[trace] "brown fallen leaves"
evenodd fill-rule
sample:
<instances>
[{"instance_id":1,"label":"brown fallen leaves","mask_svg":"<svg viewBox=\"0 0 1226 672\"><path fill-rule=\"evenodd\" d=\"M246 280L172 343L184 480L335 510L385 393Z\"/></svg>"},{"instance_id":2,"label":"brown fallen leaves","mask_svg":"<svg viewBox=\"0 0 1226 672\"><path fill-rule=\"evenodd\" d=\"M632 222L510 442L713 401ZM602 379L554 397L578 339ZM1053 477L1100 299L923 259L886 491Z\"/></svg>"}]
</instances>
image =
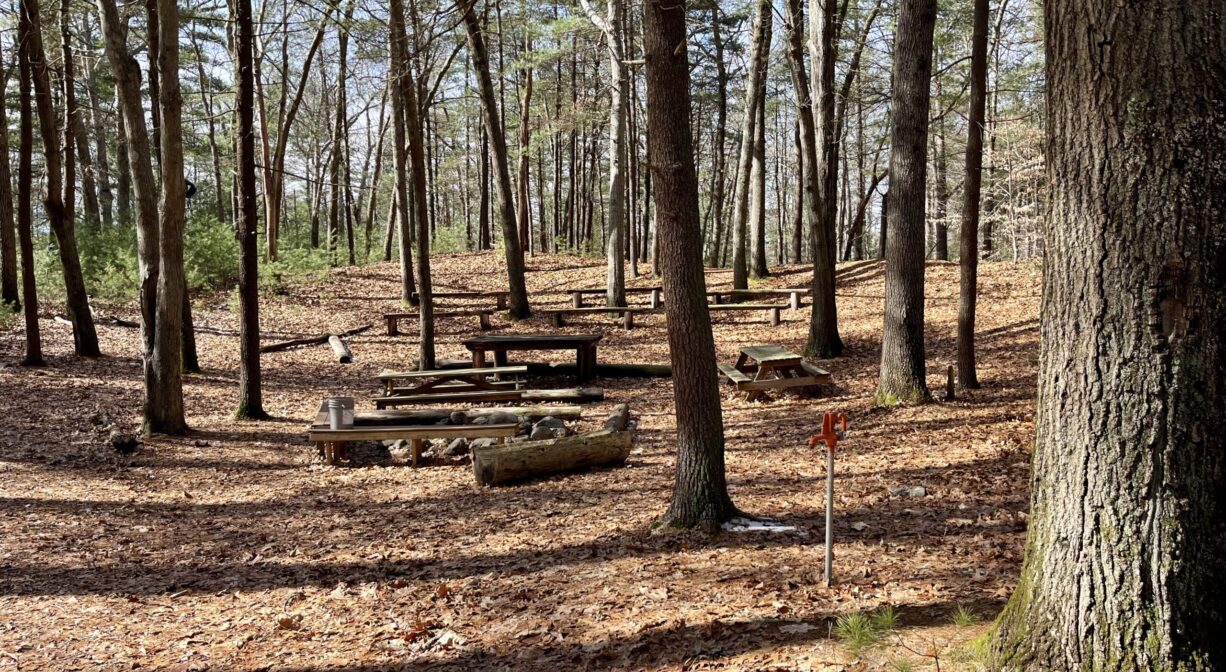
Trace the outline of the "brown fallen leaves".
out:
<instances>
[{"instance_id":1,"label":"brown fallen leaves","mask_svg":"<svg viewBox=\"0 0 1226 672\"><path fill-rule=\"evenodd\" d=\"M982 264L979 344L984 388L950 403L873 409L881 324L882 266L867 261L839 268L839 310L848 356L819 363L836 377L822 397L778 396L751 403L724 395L729 488L739 508L796 527L796 532L653 535L650 526L667 505L672 476L672 387L667 379L603 379L607 401L585 408L581 431L592 430L616 403L628 402L638 422L635 450L624 468L558 477L506 488L479 489L466 468L457 466L337 468L315 466L302 429L326 395L376 396L378 370L404 367L416 356L415 328L396 338L372 330L352 337L353 365L336 364L325 346L264 355L265 398L272 422L236 422L237 323L223 296L199 297L196 308L203 373L187 377L186 402L192 436L146 437L133 455L118 455L89 418L104 416L126 432L138 426L141 390L137 330L101 323L102 360L76 359L67 328L47 318L42 324L50 368L20 369L21 332L0 333L0 418L0 669L376 670L414 664L452 670L660 669L664 670L877 669L899 658L952 670L955 646L983 629L949 624L959 605L994 614L1016 581L1024 533L1037 358L1038 269L1028 265ZM395 267L387 265L338 269L322 282L263 299L267 342L368 324L398 306ZM804 444L827 410L846 411L853 427L837 458L835 587L821 587L824 461ZM627 332L612 317L576 316L563 331L606 333L598 355L605 362L667 362L663 316L645 315ZM938 390L954 353L957 267L935 262L928 269L929 385ZM807 333L808 306L773 328L757 313L718 314L714 325L719 358L732 363L741 344L776 343L798 351ZM602 261L572 256L538 256L529 261L534 308L570 305L563 288L601 286ZM898 639L860 653L859 663L830 633L834 617L889 604L903 614ZM437 256L433 263L438 287L494 290L502 280L496 255ZM462 359L460 340L476 330L472 319L439 320L438 356ZM495 314L495 333L555 331L542 316L515 324ZM768 282L775 287L807 283L807 269L789 265ZM135 305L97 306L99 312L135 320ZM708 284L727 284L730 274L712 271Z\"/></svg>"}]
</instances>

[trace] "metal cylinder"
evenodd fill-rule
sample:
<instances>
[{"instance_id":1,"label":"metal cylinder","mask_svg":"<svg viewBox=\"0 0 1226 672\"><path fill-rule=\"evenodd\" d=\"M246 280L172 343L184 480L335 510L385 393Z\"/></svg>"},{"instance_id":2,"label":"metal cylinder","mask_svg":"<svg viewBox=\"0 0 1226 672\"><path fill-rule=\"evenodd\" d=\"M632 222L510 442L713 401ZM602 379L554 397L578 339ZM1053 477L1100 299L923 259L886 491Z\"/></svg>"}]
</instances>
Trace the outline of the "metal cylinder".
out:
<instances>
[{"instance_id":1,"label":"metal cylinder","mask_svg":"<svg viewBox=\"0 0 1226 672\"><path fill-rule=\"evenodd\" d=\"M331 398L328 402L328 407L329 423L330 429L337 430L343 428L344 408L344 404L342 398Z\"/></svg>"}]
</instances>

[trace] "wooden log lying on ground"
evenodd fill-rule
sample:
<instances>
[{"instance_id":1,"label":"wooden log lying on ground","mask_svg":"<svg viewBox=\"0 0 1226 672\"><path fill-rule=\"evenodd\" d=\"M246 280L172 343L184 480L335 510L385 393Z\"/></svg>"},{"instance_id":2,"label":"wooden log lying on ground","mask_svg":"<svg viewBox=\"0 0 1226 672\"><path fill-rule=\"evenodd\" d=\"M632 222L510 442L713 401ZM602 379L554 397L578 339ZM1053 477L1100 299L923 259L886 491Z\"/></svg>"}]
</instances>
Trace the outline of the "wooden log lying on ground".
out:
<instances>
[{"instance_id":1,"label":"wooden log lying on ground","mask_svg":"<svg viewBox=\"0 0 1226 672\"><path fill-rule=\"evenodd\" d=\"M339 363L351 363L353 358L352 353L347 343L342 340L340 336L333 334L328 337L328 342L332 349L334 354L337 358Z\"/></svg>"},{"instance_id":2,"label":"wooden log lying on ground","mask_svg":"<svg viewBox=\"0 0 1226 672\"><path fill-rule=\"evenodd\" d=\"M479 485L497 485L547 475L594 467L612 466L623 463L629 455L632 444L632 433L629 429L629 408L623 403L606 422L605 429L590 433L541 441L523 441L501 445L475 448L472 455L474 476Z\"/></svg>"},{"instance_id":3,"label":"wooden log lying on ground","mask_svg":"<svg viewBox=\"0 0 1226 672\"><path fill-rule=\"evenodd\" d=\"M371 328L371 323L344 332L336 333L326 333L315 336L286 340L261 346L260 353L278 352L306 346L328 343L332 337L344 338L365 332Z\"/></svg>"}]
</instances>

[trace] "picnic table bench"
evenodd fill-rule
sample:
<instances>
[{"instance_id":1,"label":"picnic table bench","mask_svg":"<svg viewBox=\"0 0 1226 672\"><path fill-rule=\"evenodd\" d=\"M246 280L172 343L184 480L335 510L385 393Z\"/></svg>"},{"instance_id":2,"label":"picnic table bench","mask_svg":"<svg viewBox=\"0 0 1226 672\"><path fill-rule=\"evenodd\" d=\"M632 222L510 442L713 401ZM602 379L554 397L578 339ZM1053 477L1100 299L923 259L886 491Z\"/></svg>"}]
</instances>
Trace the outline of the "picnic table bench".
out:
<instances>
[{"instance_id":1,"label":"picnic table bench","mask_svg":"<svg viewBox=\"0 0 1226 672\"><path fill-rule=\"evenodd\" d=\"M766 344L742 347L736 365L718 364L720 374L734 383L737 391L746 393L746 399L752 401L768 390L812 387L827 383L832 379L829 373L803 360L801 355L791 352L777 345Z\"/></svg>"},{"instance_id":2,"label":"picnic table bench","mask_svg":"<svg viewBox=\"0 0 1226 672\"><path fill-rule=\"evenodd\" d=\"M407 396L437 392L464 392L484 390L515 389L519 383L499 380L503 375L526 375L527 366L505 366L500 367L443 369L437 370L402 371L385 370L376 376L384 385L386 396L403 395ZM417 384L407 387L396 387L397 381L409 381Z\"/></svg>"},{"instance_id":3,"label":"picnic table bench","mask_svg":"<svg viewBox=\"0 0 1226 672\"><path fill-rule=\"evenodd\" d=\"M709 290L705 293L710 297L713 304L719 305L724 298L747 298L767 296L789 296L789 308L796 310L801 307L801 295L810 295L812 291L808 288L768 288L734 289L721 289Z\"/></svg>"},{"instance_id":4,"label":"picnic table bench","mask_svg":"<svg viewBox=\"0 0 1226 672\"><path fill-rule=\"evenodd\" d=\"M613 314L622 316L624 329L633 329L633 315L637 313L643 313L660 312L660 309L641 306L617 306L613 307L605 306L579 307L563 309L552 309L544 311L550 316L552 324L557 327L564 326L564 318L568 315L597 314Z\"/></svg>"},{"instance_id":5,"label":"picnic table bench","mask_svg":"<svg viewBox=\"0 0 1226 672\"><path fill-rule=\"evenodd\" d=\"M498 443L504 443L506 438L515 436L518 431L518 423L507 423L476 425L441 425L437 424L401 425L367 425L355 423L354 402L353 397L346 397L341 399L344 406L341 429L332 429L329 420L328 400L323 401L314 422L308 427L308 436L329 464L335 464L344 457L346 443L354 441L399 440L409 440L412 448L412 464L417 467L422 450L423 439L442 439L491 437L497 439Z\"/></svg>"},{"instance_id":6,"label":"picnic table bench","mask_svg":"<svg viewBox=\"0 0 1226 672\"><path fill-rule=\"evenodd\" d=\"M470 299L495 298L497 310L506 310L510 291L504 290L444 290L442 291L433 291L431 295L433 299L447 299L451 298ZM418 294L415 292L411 295L414 300L418 300Z\"/></svg>"},{"instance_id":7,"label":"picnic table bench","mask_svg":"<svg viewBox=\"0 0 1226 672\"><path fill-rule=\"evenodd\" d=\"M771 304L757 303L749 304L716 304L708 306L708 310L712 312L742 311L763 310L767 311L771 325L778 326L781 322L781 318L782 310L788 308L787 304Z\"/></svg>"},{"instance_id":8,"label":"picnic table bench","mask_svg":"<svg viewBox=\"0 0 1226 672\"><path fill-rule=\"evenodd\" d=\"M662 286L654 286L652 287L624 288L627 295L634 294L650 294L650 305L652 309L660 308L661 298ZM566 290L572 295L572 304L573 308L578 309L583 307L583 297L590 295L603 295L607 294L607 288L583 288Z\"/></svg>"},{"instance_id":9,"label":"picnic table bench","mask_svg":"<svg viewBox=\"0 0 1226 672\"><path fill-rule=\"evenodd\" d=\"M481 368L485 366L487 352L492 352L496 367L507 366L507 351L576 350L576 363L580 380L586 380L594 377L597 358L597 345L602 338L602 334L507 334L503 335L480 336L464 340L463 344L472 354L472 367Z\"/></svg>"},{"instance_id":10,"label":"picnic table bench","mask_svg":"<svg viewBox=\"0 0 1226 672\"><path fill-rule=\"evenodd\" d=\"M433 313L436 318L445 317L477 316L479 321L479 327L482 331L491 329L490 316L494 311L490 309L451 309L437 311ZM420 319L420 313L416 311L400 312L387 313L383 315L386 325L387 336L395 336L399 334L398 326L400 319Z\"/></svg>"}]
</instances>

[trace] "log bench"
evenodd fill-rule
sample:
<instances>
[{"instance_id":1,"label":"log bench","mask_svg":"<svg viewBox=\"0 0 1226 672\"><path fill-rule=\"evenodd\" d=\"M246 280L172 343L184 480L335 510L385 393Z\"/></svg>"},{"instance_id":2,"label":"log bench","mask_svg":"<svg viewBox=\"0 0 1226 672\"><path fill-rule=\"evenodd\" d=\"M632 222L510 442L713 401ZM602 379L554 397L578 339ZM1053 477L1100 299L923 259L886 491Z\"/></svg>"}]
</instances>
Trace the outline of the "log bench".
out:
<instances>
[{"instance_id":1,"label":"log bench","mask_svg":"<svg viewBox=\"0 0 1226 672\"><path fill-rule=\"evenodd\" d=\"M495 390L509 387L514 389L517 384L499 381L503 375L526 375L527 366L509 366L503 367L469 368L454 368L434 370L401 371L383 370L376 378L384 385L385 395L410 395L434 392L457 392L487 390ZM407 387L397 387L399 380L417 384Z\"/></svg>"},{"instance_id":2,"label":"log bench","mask_svg":"<svg viewBox=\"0 0 1226 672\"><path fill-rule=\"evenodd\" d=\"M603 430L559 438L535 441L526 441L474 448L472 452L472 466L477 485L488 486L512 483L534 478L595 467L608 467L624 463L631 452L633 438L628 405L620 404L606 421Z\"/></svg>"},{"instance_id":3,"label":"log bench","mask_svg":"<svg viewBox=\"0 0 1226 672\"><path fill-rule=\"evenodd\" d=\"M329 464L335 464L344 457L346 443L356 441L395 440L407 440L411 442L413 467L418 465L424 439L480 438L491 437L502 443L508 438L517 435L519 423L507 423L476 425L367 425L355 422L353 398L343 398L344 410L341 429L330 428L327 400L323 402L314 422L308 429L309 440L315 443L320 453Z\"/></svg>"},{"instance_id":4,"label":"log bench","mask_svg":"<svg viewBox=\"0 0 1226 672\"><path fill-rule=\"evenodd\" d=\"M801 306L801 295L811 295L811 290L806 288L752 288L750 289L725 289L709 290L705 292L713 304L720 305L724 299L747 298L752 298L768 296L789 296L788 306L793 310L798 310Z\"/></svg>"},{"instance_id":5,"label":"log bench","mask_svg":"<svg viewBox=\"0 0 1226 672\"><path fill-rule=\"evenodd\" d=\"M524 389L504 389L400 395L377 397L373 399L377 409L405 405L426 404L499 402L504 401L521 403L553 401L564 402L590 402L603 400L604 392L602 388L588 387L542 390Z\"/></svg>"},{"instance_id":6,"label":"log bench","mask_svg":"<svg viewBox=\"0 0 1226 672\"><path fill-rule=\"evenodd\" d=\"M497 310L506 310L510 291L504 290L491 290L487 291L469 290L445 290L443 291L433 291L431 294L432 299L474 299L494 298L496 303ZM418 295L415 291L411 296L415 302L418 300Z\"/></svg>"},{"instance_id":7,"label":"log bench","mask_svg":"<svg viewBox=\"0 0 1226 672\"><path fill-rule=\"evenodd\" d=\"M650 294L650 304L651 308L656 309L660 307L661 303L661 298L662 286L625 288L624 292L628 295L637 294ZM583 307L584 296L593 295L607 295L607 288L584 288L582 289L572 289L566 291L572 296L572 307L578 309Z\"/></svg>"},{"instance_id":8,"label":"log bench","mask_svg":"<svg viewBox=\"0 0 1226 672\"><path fill-rule=\"evenodd\" d=\"M485 331L491 328L490 315L495 311L488 309L459 309L455 310L442 310L433 312L436 318L474 316L478 317L480 330ZM386 322L387 336L393 336L399 335L398 322L403 319L420 319L420 312L399 312L383 314L383 318Z\"/></svg>"},{"instance_id":9,"label":"log bench","mask_svg":"<svg viewBox=\"0 0 1226 672\"><path fill-rule=\"evenodd\" d=\"M578 307L566 309L553 309L545 311L550 317L553 326L558 327L564 326L565 316L570 315L597 314L608 314L621 315L624 329L632 329L634 323L633 316L637 313L644 313L659 312L659 309L637 306L612 307L604 306L598 307Z\"/></svg>"},{"instance_id":10,"label":"log bench","mask_svg":"<svg viewBox=\"0 0 1226 672\"><path fill-rule=\"evenodd\" d=\"M767 311L771 325L778 326L781 322L781 314L782 310L788 307L787 304L716 304L708 306L708 310L712 312L745 311L763 310Z\"/></svg>"}]
</instances>

